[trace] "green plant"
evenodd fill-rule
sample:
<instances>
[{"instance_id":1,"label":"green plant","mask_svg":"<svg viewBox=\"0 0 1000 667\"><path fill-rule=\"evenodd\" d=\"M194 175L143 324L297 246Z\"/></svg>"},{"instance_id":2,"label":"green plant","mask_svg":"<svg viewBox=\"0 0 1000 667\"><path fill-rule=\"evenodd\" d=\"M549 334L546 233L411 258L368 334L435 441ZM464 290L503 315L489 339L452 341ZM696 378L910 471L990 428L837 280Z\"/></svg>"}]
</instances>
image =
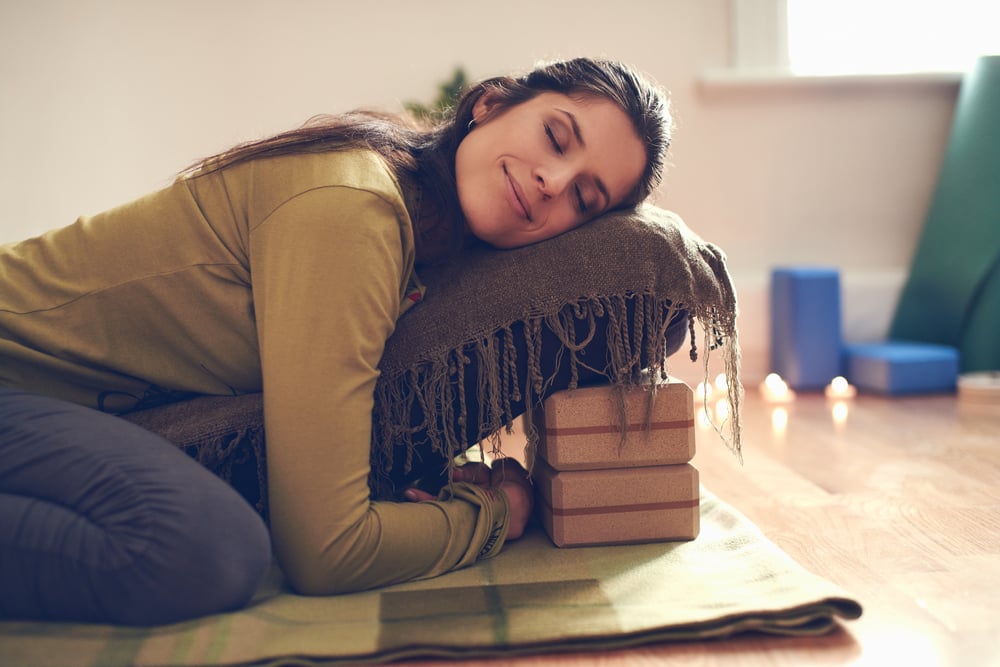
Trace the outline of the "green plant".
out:
<instances>
[{"instance_id":1,"label":"green plant","mask_svg":"<svg viewBox=\"0 0 1000 667\"><path fill-rule=\"evenodd\" d=\"M452 77L439 85L437 98L429 104L413 101L404 102L404 108L418 121L432 124L444 118L455 105L468 84L468 80L464 69L460 66L455 68Z\"/></svg>"}]
</instances>

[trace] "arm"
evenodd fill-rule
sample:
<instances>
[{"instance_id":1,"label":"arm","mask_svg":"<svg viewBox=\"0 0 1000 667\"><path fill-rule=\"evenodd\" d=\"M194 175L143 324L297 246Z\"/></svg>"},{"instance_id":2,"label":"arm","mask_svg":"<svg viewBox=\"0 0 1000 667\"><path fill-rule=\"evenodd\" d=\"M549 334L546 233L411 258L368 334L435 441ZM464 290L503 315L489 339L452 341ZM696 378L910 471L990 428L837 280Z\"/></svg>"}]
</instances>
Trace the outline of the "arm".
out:
<instances>
[{"instance_id":1,"label":"arm","mask_svg":"<svg viewBox=\"0 0 1000 667\"><path fill-rule=\"evenodd\" d=\"M361 189L322 188L305 193L284 204L251 233L251 269L263 376L269 495L273 541L280 561L294 588L305 594L327 594L357 590L439 574L498 552L506 535L508 510L505 494L491 494L473 484L456 484L453 499L422 503L371 502L367 485L374 386L385 341L394 329L407 259L402 256L406 221L391 203Z\"/></svg>"}]
</instances>

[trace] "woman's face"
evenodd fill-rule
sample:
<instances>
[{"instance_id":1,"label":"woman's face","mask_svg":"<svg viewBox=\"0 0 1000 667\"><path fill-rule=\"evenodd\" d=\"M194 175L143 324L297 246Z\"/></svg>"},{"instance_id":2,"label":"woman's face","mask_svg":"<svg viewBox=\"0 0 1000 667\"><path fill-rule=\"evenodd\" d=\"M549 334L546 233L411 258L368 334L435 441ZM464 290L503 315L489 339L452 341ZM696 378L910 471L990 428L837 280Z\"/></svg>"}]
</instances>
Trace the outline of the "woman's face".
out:
<instances>
[{"instance_id":1,"label":"woman's face","mask_svg":"<svg viewBox=\"0 0 1000 667\"><path fill-rule=\"evenodd\" d=\"M474 108L475 126L462 141L456 153L456 177L459 200L469 228L476 237L498 248L512 248L531 244L559 235L622 203L635 188L645 168L646 156L644 147L626 113L614 103L601 97L572 98L562 94L547 92L491 116L489 100L482 96Z\"/></svg>"}]
</instances>

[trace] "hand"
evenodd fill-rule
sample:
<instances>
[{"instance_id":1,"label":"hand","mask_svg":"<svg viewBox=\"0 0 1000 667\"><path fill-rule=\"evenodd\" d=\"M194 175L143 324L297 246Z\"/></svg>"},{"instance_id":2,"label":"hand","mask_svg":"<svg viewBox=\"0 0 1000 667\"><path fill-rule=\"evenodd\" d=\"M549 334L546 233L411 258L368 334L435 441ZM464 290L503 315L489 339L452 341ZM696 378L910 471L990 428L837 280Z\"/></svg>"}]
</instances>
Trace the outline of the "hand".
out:
<instances>
[{"instance_id":1,"label":"hand","mask_svg":"<svg viewBox=\"0 0 1000 667\"><path fill-rule=\"evenodd\" d=\"M452 482L465 482L474 484L488 489L491 485L491 474L490 467L483 463L477 462L463 465L452 470ZM404 496L408 501L418 502L436 500L436 496L419 488L411 487L404 492Z\"/></svg>"},{"instance_id":2,"label":"hand","mask_svg":"<svg viewBox=\"0 0 1000 667\"><path fill-rule=\"evenodd\" d=\"M499 486L505 493L508 499L509 513L508 540L513 540L522 536L527 523L532 515L534 503L534 491L527 472L516 459L504 458L494 462L491 471L491 483L494 487Z\"/></svg>"},{"instance_id":3,"label":"hand","mask_svg":"<svg viewBox=\"0 0 1000 667\"><path fill-rule=\"evenodd\" d=\"M533 510L534 500L534 493L527 473L517 460L509 458L503 458L494 462L492 467L479 463L469 463L452 471L452 480L456 482L465 482L475 484L487 490L498 488L502 489L508 500L508 540L518 539L522 534ZM434 500L435 496L414 487L405 491L404 495L408 500L416 502Z\"/></svg>"}]
</instances>

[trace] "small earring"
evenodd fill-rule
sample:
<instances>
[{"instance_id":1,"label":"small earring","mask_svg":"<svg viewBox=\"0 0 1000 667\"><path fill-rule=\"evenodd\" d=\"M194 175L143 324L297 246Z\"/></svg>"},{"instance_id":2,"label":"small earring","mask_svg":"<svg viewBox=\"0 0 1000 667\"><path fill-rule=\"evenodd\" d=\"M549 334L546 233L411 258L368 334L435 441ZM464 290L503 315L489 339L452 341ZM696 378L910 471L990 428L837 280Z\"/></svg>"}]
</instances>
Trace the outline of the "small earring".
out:
<instances>
[{"instance_id":1,"label":"small earring","mask_svg":"<svg viewBox=\"0 0 1000 667\"><path fill-rule=\"evenodd\" d=\"M467 130L469 131L473 130L476 124L476 120L474 116L473 118L471 118L467 126Z\"/></svg>"}]
</instances>

